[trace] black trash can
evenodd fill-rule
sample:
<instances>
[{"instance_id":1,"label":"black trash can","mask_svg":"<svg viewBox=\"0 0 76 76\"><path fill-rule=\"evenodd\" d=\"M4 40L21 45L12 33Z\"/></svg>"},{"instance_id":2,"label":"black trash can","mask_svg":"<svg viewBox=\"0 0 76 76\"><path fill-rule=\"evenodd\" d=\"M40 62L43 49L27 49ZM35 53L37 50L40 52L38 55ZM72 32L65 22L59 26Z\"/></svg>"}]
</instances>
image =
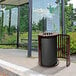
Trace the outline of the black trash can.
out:
<instances>
[{"instance_id":1,"label":"black trash can","mask_svg":"<svg viewBox=\"0 0 76 76\"><path fill-rule=\"evenodd\" d=\"M40 34L38 37L39 47L39 64L42 66L50 67L51 66L55 66L57 63L57 34L47 33L42 33L44 34Z\"/></svg>"}]
</instances>

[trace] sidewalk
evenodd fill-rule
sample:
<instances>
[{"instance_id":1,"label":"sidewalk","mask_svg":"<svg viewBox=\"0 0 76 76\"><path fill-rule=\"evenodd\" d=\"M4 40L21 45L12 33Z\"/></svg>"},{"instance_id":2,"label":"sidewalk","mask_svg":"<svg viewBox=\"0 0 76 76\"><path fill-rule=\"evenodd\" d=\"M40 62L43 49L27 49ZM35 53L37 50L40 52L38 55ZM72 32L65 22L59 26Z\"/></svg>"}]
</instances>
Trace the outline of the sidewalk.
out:
<instances>
[{"instance_id":1,"label":"sidewalk","mask_svg":"<svg viewBox=\"0 0 76 76\"><path fill-rule=\"evenodd\" d=\"M43 67L39 66L38 63L38 57L37 59L38 55L37 52L32 52L33 54L34 55L30 58L29 59L26 55L27 51L18 49L0 49L0 67L2 67L1 70L2 68L7 70L11 72L11 74L14 73L14 76L75 76L76 74L76 63L70 63L72 64L68 67L66 67L66 65L65 61L59 60L59 65L55 67L49 67L51 68ZM9 73L8 76L10 76ZM12 74L11 76L13 76Z\"/></svg>"}]
</instances>

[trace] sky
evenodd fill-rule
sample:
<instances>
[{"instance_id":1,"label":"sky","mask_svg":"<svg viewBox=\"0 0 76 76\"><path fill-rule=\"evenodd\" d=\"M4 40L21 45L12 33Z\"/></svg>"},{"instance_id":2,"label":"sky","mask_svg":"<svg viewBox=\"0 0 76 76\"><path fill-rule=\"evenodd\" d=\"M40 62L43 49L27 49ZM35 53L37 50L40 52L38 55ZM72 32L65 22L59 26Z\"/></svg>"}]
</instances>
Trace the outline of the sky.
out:
<instances>
[{"instance_id":1,"label":"sky","mask_svg":"<svg viewBox=\"0 0 76 76\"><path fill-rule=\"evenodd\" d=\"M33 0L33 16L32 14L33 20L34 22L38 22L41 18L42 20L43 15L44 17L49 16L47 17L51 16L51 15L48 9L47 8L49 5L56 6L55 1L56 0Z\"/></svg>"},{"instance_id":2,"label":"sky","mask_svg":"<svg viewBox=\"0 0 76 76\"><path fill-rule=\"evenodd\" d=\"M59 20L60 22L59 15L59 11L58 13L59 9L59 6L58 8L57 7L57 6L56 2L55 4L56 0L33 0L33 15L32 16L33 20L32 18L33 22L38 23L40 19L41 20L44 16L45 17L47 21L46 20L46 25L47 29L46 27L47 31L46 29L47 32L52 32L56 31L59 32L60 26L59 22L60 24ZM49 6L52 6L53 8L57 8L55 11L53 12L55 13L50 13L50 12L49 8L48 10Z\"/></svg>"},{"instance_id":3,"label":"sky","mask_svg":"<svg viewBox=\"0 0 76 76\"><path fill-rule=\"evenodd\" d=\"M50 16L49 10L47 8L49 4L53 6L57 5L55 4L55 0L33 0L33 20L34 22L38 22L43 16ZM73 8L76 8L76 0L71 0L67 3L72 3L73 4Z\"/></svg>"},{"instance_id":4,"label":"sky","mask_svg":"<svg viewBox=\"0 0 76 76\"><path fill-rule=\"evenodd\" d=\"M17 26L17 17L18 13L17 15L18 9L17 8L13 8L11 14L11 25L13 25ZM4 11L4 24L3 22L4 26L6 25L9 25L9 10L5 10L7 11Z\"/></svg>"},{"instance_id":5,"label":"sky","mask_svg":"<svg viewBox=\"0 0 76 76\"><path fill-rule=\"evenodd\" d=\"M76 0L71 0L68 2L73 4L73 8L76 8Z\"/></svg>"}]
</instances>

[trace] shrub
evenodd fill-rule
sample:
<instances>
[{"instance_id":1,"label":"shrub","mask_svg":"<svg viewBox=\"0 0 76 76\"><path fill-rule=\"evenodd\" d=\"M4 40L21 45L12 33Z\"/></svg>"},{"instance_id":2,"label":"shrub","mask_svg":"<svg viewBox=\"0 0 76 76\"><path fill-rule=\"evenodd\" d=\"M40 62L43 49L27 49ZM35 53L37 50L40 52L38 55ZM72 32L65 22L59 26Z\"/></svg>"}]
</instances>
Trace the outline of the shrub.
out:
<instances>
[{"instance_id":1,"label":"shrub","mask_svg":"<svg viewBox=\"0 0 76 76\"><path fill-rule=\"evenodd\" d=\"M71 32L67 33L70 35L70 50L71 48L70 52L72 53L76 53L76 32Z\"/></svg>"}]
</instances>

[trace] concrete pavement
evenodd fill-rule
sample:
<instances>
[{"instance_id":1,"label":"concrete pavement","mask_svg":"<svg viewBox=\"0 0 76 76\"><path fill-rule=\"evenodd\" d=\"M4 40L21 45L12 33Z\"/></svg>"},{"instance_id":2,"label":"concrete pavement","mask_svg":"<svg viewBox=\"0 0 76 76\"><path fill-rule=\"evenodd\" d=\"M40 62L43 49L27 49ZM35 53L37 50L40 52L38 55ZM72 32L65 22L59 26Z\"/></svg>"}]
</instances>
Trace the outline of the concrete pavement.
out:
<instances>
[{"instance_id":1,"label":"concrete pavement","mask_svg":"<svg viewBox=\"0 0 76 76\"><path fill-rule=\"evenodd\" d=\"M55 67L49 67L51 68L43 67L39 66L38 64L38 60L37 56L38 58L38 53L36 52L32 52L33 54L31 58L28 58L26 55L27 51L18 49L7 49L3 50L5 49L0 49L0 67L2 67L2 68L7 70L11 72L11 76L12 76L12 73L16 74L16 76L18 75L19 76L75 76L76 74L76 63L73 63L71 61L71 65L68 67L66 67L66 62L63 60L59 60L59 65ZM10 76L9 73L8 76ZM73 61L75 62L75 60Z\"/></svg>"}]
</instances>

